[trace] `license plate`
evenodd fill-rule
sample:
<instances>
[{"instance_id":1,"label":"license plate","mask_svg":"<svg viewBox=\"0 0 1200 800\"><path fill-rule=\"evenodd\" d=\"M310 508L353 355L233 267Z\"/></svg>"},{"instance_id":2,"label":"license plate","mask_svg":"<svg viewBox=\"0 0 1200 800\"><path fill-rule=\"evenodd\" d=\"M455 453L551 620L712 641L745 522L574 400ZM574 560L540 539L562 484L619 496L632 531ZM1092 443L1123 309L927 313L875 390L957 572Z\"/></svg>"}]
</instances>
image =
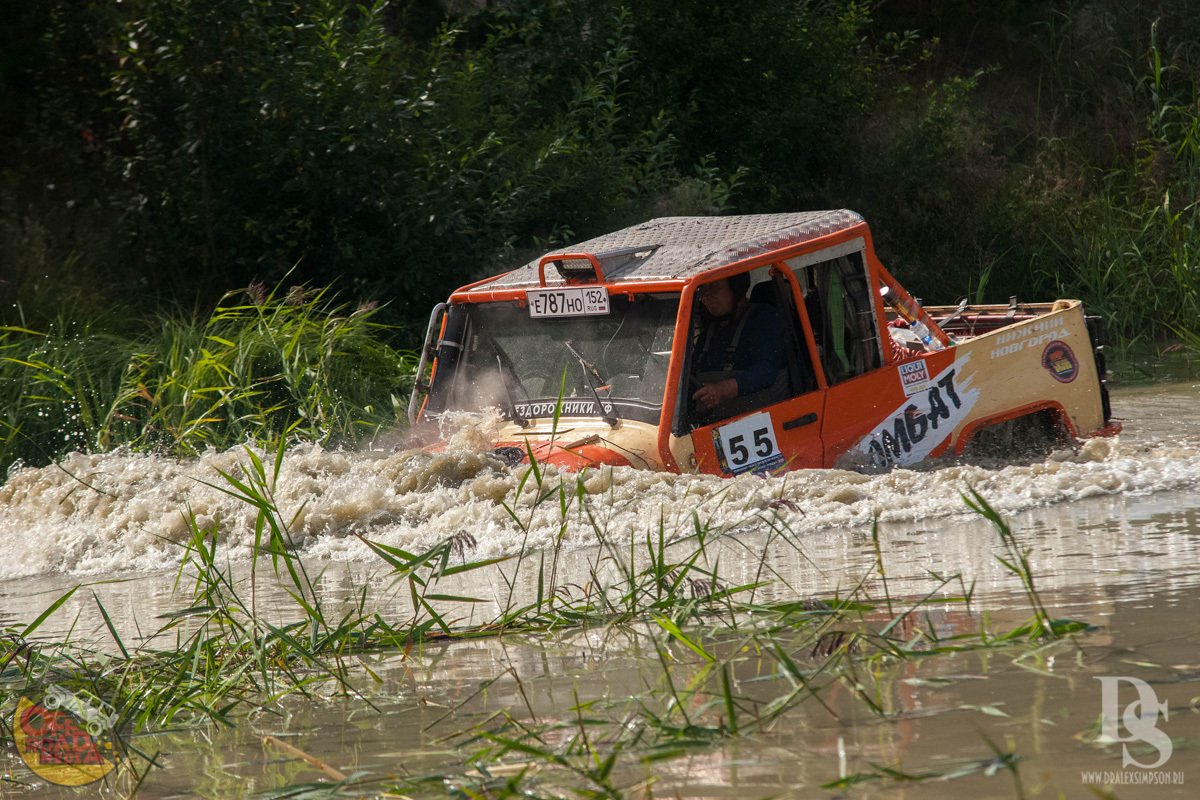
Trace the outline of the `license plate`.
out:
<instances>
[{"instance_id":1,"label":"license plate","mask_svg":"<svg viewBox=\"0 0 1200 800\"><path fill-rule=\"evenodd\" d=\"M527 290L527 299L530 316L534 318L553 317L567 317L597 315L606 315L610 313L609 296L606 287L574 287L570 288L538 290Z\"/></svg>"}]
</instances>

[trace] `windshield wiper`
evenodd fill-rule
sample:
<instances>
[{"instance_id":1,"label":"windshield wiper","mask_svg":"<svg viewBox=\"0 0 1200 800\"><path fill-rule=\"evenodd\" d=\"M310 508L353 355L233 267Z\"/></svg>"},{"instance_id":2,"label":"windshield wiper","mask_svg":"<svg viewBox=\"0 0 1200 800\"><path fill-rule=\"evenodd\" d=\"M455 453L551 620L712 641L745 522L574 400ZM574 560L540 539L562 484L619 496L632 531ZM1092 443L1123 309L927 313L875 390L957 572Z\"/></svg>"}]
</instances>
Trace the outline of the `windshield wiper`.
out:
<instances>
[{"instance_id":1,"label":"windshield wiper","mask_svg":"<svg viewBox=\"0 0 1200 800\"><path fill-rule=\"evenodd\" d=\"M598 411L602 419L612 427L616 428L618 421L615 416L605 413L604 407L591 376L594 372L599 379L599 374L595 367L585 360L573 347L570 340L565 340L564 345L576 358L580 364L584 374L585 380L595 400Z\"/></svg>"},{"instance_id":2,"label":"windshield wiper","mask_svg":"<svg viewBox=\"0 0 1200 800\"><path fill-rule=\"evenodd\" d=\"M501 381L508 404L508 411L511 418L516 424L523 429L529 427L530 423L529 420L519 413L511 395L505 370L502 357L497 353L497 360Z\"/></svg>"}]
</instances>

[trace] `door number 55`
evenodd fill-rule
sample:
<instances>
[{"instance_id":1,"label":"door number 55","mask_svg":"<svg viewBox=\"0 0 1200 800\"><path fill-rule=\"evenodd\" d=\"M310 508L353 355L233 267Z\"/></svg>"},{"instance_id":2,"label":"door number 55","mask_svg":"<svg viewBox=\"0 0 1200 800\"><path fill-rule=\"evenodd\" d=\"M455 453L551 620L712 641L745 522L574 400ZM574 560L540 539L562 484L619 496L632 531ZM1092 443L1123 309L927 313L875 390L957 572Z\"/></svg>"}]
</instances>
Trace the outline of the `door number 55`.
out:
<instances>
[{"instance_id":1,"label":"door number 55","mask_svg":"<svg viewBox=\"0 0 1200 800\"><path fill-rule=\"evenodd\" d=\"M764 462L782 460L770 415L766 412L761 412L723 426L717 429L717 436L724 450L730 472L736 474L764 466Z\"/></svg>"}]
</instances>

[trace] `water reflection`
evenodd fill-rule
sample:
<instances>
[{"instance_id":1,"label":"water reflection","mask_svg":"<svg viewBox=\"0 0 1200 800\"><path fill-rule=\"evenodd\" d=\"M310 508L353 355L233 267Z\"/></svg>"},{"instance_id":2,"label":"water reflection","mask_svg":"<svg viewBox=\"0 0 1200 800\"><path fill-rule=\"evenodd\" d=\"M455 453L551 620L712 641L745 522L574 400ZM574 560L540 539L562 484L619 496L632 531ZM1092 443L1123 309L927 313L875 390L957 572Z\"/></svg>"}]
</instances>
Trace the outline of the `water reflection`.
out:
<instances>
[{"instance_id":1,"label":"water reflection","mask_svg":"<svg viewBox=\"0 0 1200 800\"><path fill-rule=\"evenodd\" d=\"M1200 674L1196 656L1197 623L1182 623L1129 592L1118 579L1105 599L1080 586L1053 592L1046 599L1059 611L1085 615L1104 630L1033 652L996 651L923 658L883 666L862 678L886 714L873 714L845 683L832 685L822 694L826 705L806 701L766 730L728 744L694 745L684 757L645 767L624 763L617 784L630 787L652 775L658 797L810 796L817 786L847 775L877 773L879 765L913 774L978 769L953 781L903 785L880 778L868 779L857 795L873 796L882 790L903 797L1014 796L1012 779L1003 769L991 777L982 773L995 756L984 738L1021 756L1019 776L1027 791L1038 785L1046 796L1083 796L1082 771L1120 767L1120 747L1088 742L1100 708L1099 674L1143 677L1171 707L1171 720L1161 726L1181 743L1171 768L1187 770L1194 761L1186 743L1200 740L1200 716L1189 712ZM651 637L671 656L671 682L681 691L705 669L687 650L644 627L602 629L549 639L518 637L429 649L402 666L394 660L374 666L381 679L368 696L378 711L346 698L289 699L284 717L258 716L236 729L211 731L211 744L193 736L157 736L166 769L155 776L155 796L241 797L260 790L321 778L314 769L262 747L258 737L267 733L281 737L347 773L362 768L380 774L471 773L453 734L508 713L530 726L560 723L565 726L545 740L552 748L574 734L575 705L585 703L587 716L611 723L592 727L593 736L611 735L612 726L644 713L667 714L667 685ZM763 705L793 689L772 660L747 657L733 671L734 692L743 706ZM979 605L1002 610L989 618L995 629L1010 627L1024 617L1020 597L996 592ZM956 606L934 610L917 624L933 626L944 635L979 624ZM1121 798L1189 796L1185 787L1122 787ZM1169 607L1184 610L1200 600L1195 583L1158 597ZM696 697L683 710L700 720L705 700Z\"/></svg>"}]
</instances>

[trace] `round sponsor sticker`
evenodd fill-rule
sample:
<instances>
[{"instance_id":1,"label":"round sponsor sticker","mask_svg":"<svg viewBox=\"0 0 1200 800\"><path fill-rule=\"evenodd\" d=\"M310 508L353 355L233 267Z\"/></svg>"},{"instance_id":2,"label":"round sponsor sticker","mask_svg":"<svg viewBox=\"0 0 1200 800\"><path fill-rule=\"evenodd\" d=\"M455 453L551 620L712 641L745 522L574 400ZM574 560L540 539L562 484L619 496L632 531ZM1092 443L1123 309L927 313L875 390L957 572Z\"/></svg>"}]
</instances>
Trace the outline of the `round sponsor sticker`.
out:
<instances>
[{"instance_id":1,"label":"round sponsor sticker","mask_svg":"<svg viewBox=\"0 0 1200 800\"><path fill-rule=\"evenodd\" d=\"M83 722L49 696L36 703L24 697L20 697L14 717L12 728L16 747L25 764L38 776L53 784L69 786L80 786L99 780L112 771L116 764L115 748L111 737L105 735L93 736L87 728L94 727L91 720Z\"/></svg>"},{"instance_id":2,"label":"round sponsor sticker","mask_svg":"<svg viewBox=\"0 0 1200 800\"><path fill-rule=\"evenodd\" d=\"M1059 341L1053 341L1044 348L1042 356L1042 364L1057 381L1064 383L1072 382L1077 376L1079 369L1078 361L1069 345Z\"/></svg>"}]
</instances>

